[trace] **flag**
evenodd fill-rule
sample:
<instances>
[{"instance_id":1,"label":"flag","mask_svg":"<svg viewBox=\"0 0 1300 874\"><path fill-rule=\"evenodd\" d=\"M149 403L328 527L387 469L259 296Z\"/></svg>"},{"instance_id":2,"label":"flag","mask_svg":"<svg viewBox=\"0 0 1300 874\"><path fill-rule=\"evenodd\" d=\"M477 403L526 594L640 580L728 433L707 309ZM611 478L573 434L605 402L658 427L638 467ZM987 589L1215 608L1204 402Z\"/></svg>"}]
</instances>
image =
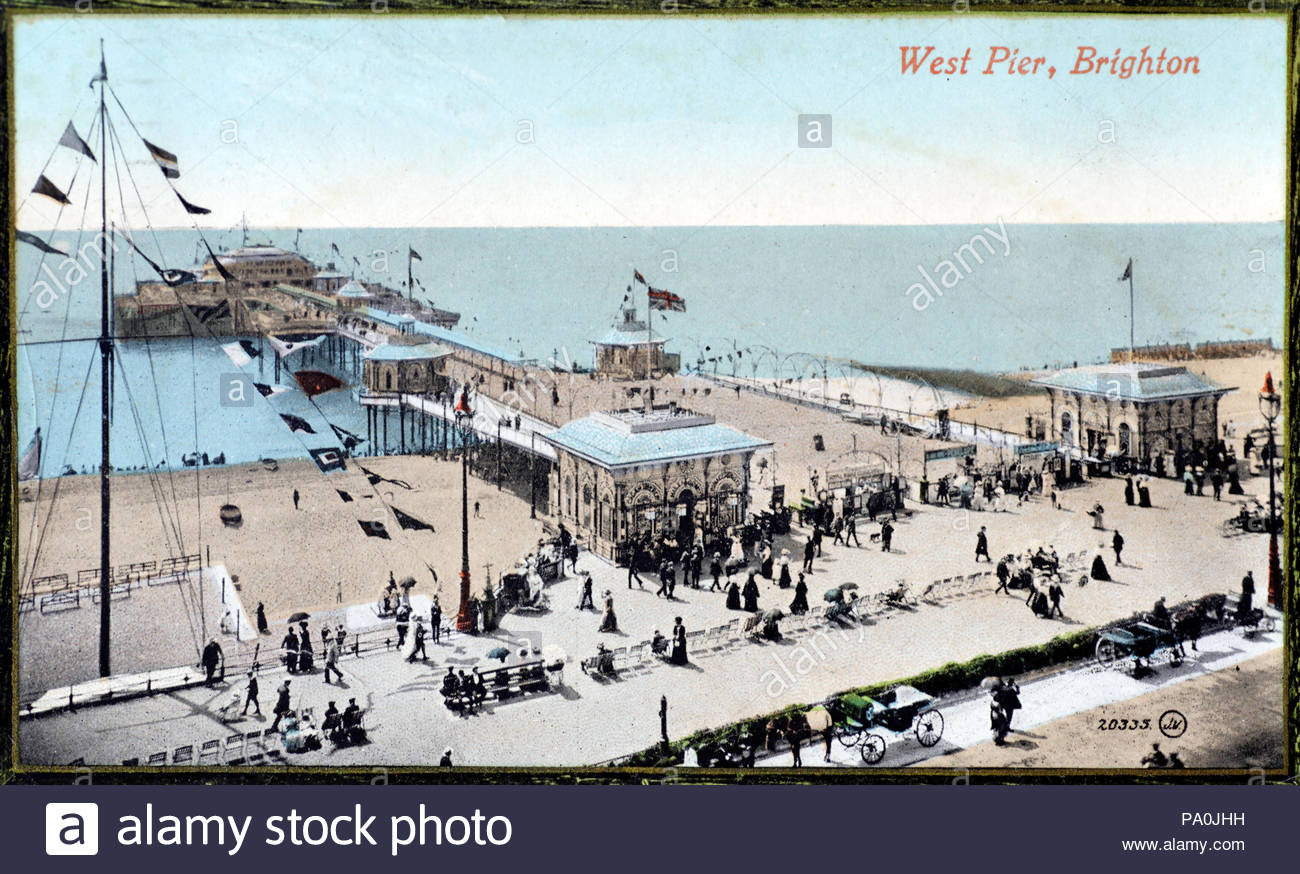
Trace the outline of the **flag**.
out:
<instances>
[{"instance_id":1,"label":"flag","mask_svg":"<svg viewBox=\"0 0 1300 874\"><path fill-rule=\"evenodd\" d=\"M15 231L16 237L19 241L24 242L47 254L58 255L66 255L67 253L60 250L49 244L35 235L24 231Z\"/></svg>"},{"instance_id":2,"label":"flag","mask_svg":"<svg viewBox=\"0 0 1300 874\"><path fill-rule=\"evenodd\" d=\"M290 390L283 386L266 384L256 382L252 385L265 397L270 397Z\"/></svg>"},{"instance_id":3,"label":"flag","mask_svg":"<svg viewBox=\"0 0 1300 874\"><path fill-rule=\"evenodd\" d=\"M408 490L413 488L409 482L399 479L388 478L378 474L358 464L358 469L362 471L367 477L372 486L381 482L387 482Z\"/></svg>"},{"instance_id":4,"label":"flag","mask_svg":"<svg viewBox=\"0 0 1300 874\"><path fill-rule=\"evenodd\" d=\"M144 144L166 178L171 179L180 178L178 160L176 155L146 140L142 140Z\"/></svg>"},{"instance_id":5,"label":"flag","mask_svg":"<svg viewBox=\"0 0 1300 874\"><path fill-rule=\"evenodd\" d=\"M70 201L65 194L46 177L42 174L38 179L32 190L33 193L44 195L63 205L70 205Z\"/></svg>"},{"instance_id":6,"label":"flag","mask_svg":"<svg viewBox=\"0 0 1300 874\"><path fill-rule=\"evenodd\" d=\"M343 502L352 502L353 500L352 496L347 492L343 490L336 489L336 491Z\"/></svg>"},{"instance_id":7,"label":"flag","mask_svg":"<svg viewBox=\"0 0 1300 874\"><path fill-rule=\"evenodd\" d=\"M281 417L290 428L291 432L303 431L307 433L316 434L314 428L304 419L296 415L281 413Z\"/></svg>"},{"instance_id":8,"label":"flag","mask_svg":"<svg viewBox=\"0 0 1300 874\"><path fill-rule=\"evenodd\" d=\"M42 446L40 427L35 430L34 436L20 460L18 476L19 482L39 478Z\"/></svg>"},{"instance_id":9,"label":"flag","mask_svg":"<svg viewBox=\"0 0 1300 874\"><path fill-rule=\"evenodd\" d=\"M337 470L345 470L346 466L343 454L339 449L331 447L307 450L322 473L327 473Z\"/></svg>"},{"instance_id":10,"label":"flag","mask_svg":"<svg viewBox=\"0 0 1300 874\"><path fill-rule=\"evenodd\" d=\"M1118 281L1130 280L1132 276L1132 259L1130 258L1124 271Z\"/></svg>"},{"instance_id":11,"label":"flag","mask_svg":"<svg viewBox=\"0 0 1300 874\"><path fill-rule=\"evenodd\" d=\"M367 536L385 539L391 539L383 523L381 522L369 520L358 520L360 526Z\"/></svg>"},{"instance_id":12,"label":"flag","mask_svg":"<svg viewBox=\"0 0 1300 874\"><path fill-rule=\"evenodd\" d=\"M235 366L241 368L249 364L251 360L241 345L237 342L221 345L221 348L227 355Z\"/></svg>"},{"instance_id":13,"label":"flag","mask_svg":"<svg viewBox=\"0 0 1300 874\"><path fill-rule=\"evenodd\" d=\"M650 306L652 310L686 312L686 307L684 299L668 291L647 286Z\"/></svg>"},{"instance_id":14,"label":"flag","mask_svg":"<svg viewBox=\"0 0 1300 874\"><path fill-rule=\"evenodd\" d=\"M408 247L409 251L409 257L414 260L423 260L421 255L412 248Z\"/></svg>"},{"instance_id":15,"label":"flag","mask_svg":"<svg viewBox=\"0 0 1300 874\"><path fill-rule=\"evenodd\" d=\"M214 265L218 272L225 281L233 283L237 281L235 276L222 264L213 251L205 238L203 238L204 245L207 250Z\"/></svg>"},{"instance_id":16,"label":"flag","mask_svg":"<svg viewBox=\"0 0 1300 874\"><path fill-rule=\"evenodd\" d=\"M320 394L342 387L343 383L337 378L327 373L317 371L303 370L294 373L295 378L302 390L310 399Z\"/></svg>"},{"instance_id":17,"label":"flag","mask_svg":"<svg viewBox=\"0 0 1300 874\"><path fill-rule=\"evenodd\" d=\"M277 354L283 358L303 349L315 346L324 341L326 335L322 334L309 340L297 338L284 338L273 335L267 335L268 340Z\"/></svg>"},{"instance_id":18,"label":"flag","mask_svg":"<svg viewBox=\"0 0 1300 874\"><path fill-rule=\"evenodd\" d=\"M638 271L634 269L634 279L638 282L645 285L649 286L644 277Z\"/></svg>"},{"instance_id":19,"label":"flag","mask_svg":"<svg viewBox=\"0 0 1300 874\"><path fill-rule=\"evenodd\" d=\"M70 120L60 139L58 144L79 152L89 158L93 161L97 161L96 157L86 142L80 137L71 121Z\"/></svg>"},{"instance_id":20,"label":"flag","mask_svg":"<svg viewBox=\"0 0 1300 874\"><path fill-rule=\"evenodd\" d=\"M366 440L349 431L331 423L330 427L333 431L338 439L342 442L345 449L349 451Z\"/></svg>"},{"instance_id":21,"label":"flag","mask_svg":"<svg viewBox=\"0 0 1300 874\"><path fill-rule=\"evenodd\" d=\"M390 507L400 527L407 530L427 530L431 532L435 532L434 526L428 523L418 519L394 507Z\"/></svg>"},{"instance_id":22,"label":"flag","mask_svg":"<svg viewBox=\"0 0 1300 874\"><path fill-rule=\"evenodd\" d=\"M342 255L338 247L335 243L331 243L331 248L334 253Z\"/></svg>"},{"instance_id":23,"label":"flag","mask_svg":"<svg viewBox=\"0 0 1300 874\"><path fill-rule=\"evenodd\" d=\"M107 75L105 62L102 56L99 71L95 77L90 80L89 87L93 88L93 85L97 82L107 81Z\"/></svg>"},{"instance_id":24,"label":"flag","mask_svg":"<svg viewBox=\"0 0 1300 874\"><path fill-rule=\"evenodd\" d=\"M205 215L210 214L211 210L194 204L188 201L177 191L173 190L174 192L187 213L193 215Z\"/></svg>"}]
</instances>

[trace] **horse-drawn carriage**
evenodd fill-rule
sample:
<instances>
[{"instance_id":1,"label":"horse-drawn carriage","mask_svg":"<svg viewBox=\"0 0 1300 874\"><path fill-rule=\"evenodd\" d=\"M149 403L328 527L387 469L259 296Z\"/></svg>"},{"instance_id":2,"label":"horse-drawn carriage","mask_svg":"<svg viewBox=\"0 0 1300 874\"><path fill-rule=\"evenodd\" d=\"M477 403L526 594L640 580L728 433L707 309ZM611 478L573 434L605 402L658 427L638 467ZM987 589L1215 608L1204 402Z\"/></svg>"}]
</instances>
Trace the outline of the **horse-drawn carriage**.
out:
<instances>
[{"instance_id":1,"label":"horse-drawn carriage","mask_svg":"<svg viewBox=\"0 0 1300 874\"><path fill-rule=\"evenodd\" d=\"M932 697L911 686L899 685L873 698L852 693L839 696L825 704L831 716L835 737L848 749L857 748L864 762L875 765L883 758L886 748L885 738L876 730L887 730L899 736L911 731L923 747L933 747L941 739L944 728L944 718Z\"/></svg>"},{"instance_id":2,"label":"horse-drawn carriage","mask_svg":"<svg viewBox=\"0 0 1300 874\"><path fill-rule=\"evenodd\" d=\"M1134 673L1149 668L1151 660L1159 654L1165 653L1171 665L1178 666L1185 657L1185 652L1178 634L1173 629L1152 624L1146 621L1136 621L1120 627L1105 629L1100 632L1094 649L1095 658L1102 667L1111 668L1126 659L1131 659Z\"/></svg>"}]
</instances>

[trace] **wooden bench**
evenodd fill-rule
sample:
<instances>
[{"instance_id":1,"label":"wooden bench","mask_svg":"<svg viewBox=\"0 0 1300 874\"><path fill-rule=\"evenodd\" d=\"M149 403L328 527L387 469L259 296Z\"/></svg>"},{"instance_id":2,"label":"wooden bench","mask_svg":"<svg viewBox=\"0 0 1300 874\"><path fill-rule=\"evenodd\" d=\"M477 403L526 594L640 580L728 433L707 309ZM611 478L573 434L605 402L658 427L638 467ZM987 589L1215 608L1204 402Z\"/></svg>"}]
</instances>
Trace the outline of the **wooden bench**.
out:
<instances>
[{"instance_id":1,"label":"wooden bench","mask_svg":"<svg viewBox=\"0 0 1300 874\"><path fill-rule=\"evenodd\" d=\"M129 581L125 581L114 584L110 588L110 598L113 600L118 600L129 597L132 585ZM92 588L91 593L93 602L98 604L101 600L101 590L98 588Z\"/></svg>"},{"instance_id":2,"label":"wooden bench","mask_svg":"<svg viewBox=\"0 0 1300 874\"><path fill-rule=\"evenodd\" d=\"M55 593L66 590L70 587L68 575L64 573L49 575L37 577L32 580L31 586L33 592Z\"/></svg>"},{"instance_id":3,"label":"wooden bench","mask_svg":"<svg viewBox=\"0 0 1300 874\"><path fill-rule=\"evenodd\" d=\"M42 614L80 608L80 591L72 590L43 596L40 601L40 610Z\"/></svg>"},{"instance_id":4,"label":"wooden bench","mask_svg":"<svg viewBox=\"0 0 1300 874\"><path fill-rule=\"evenodd\" d=\"M533 692L548 691L551 685L544 662L538 660L486 670L479 673L483 686L483 699L473 700L461 690L451 695L444 693L444 703L449 709L458 710L471 709L490 699L501 701Z\"/></svg>"},{"instance_id":5,"label":"wooden bench","mask_svg":"<svg viewBox=\"0 0 1300 874\"><path fill-rule=\"evenodd\" d=\"M21 595L19 602L19 613L33 612L36 608L35 595Z\"/></svg>"},{"instance_id":6,"label":"wooden bench","mask_svg":"<svg viewBox=\"0 0 1300 874\"><path fill-rule=\"evenodd\" d=\"M77 581L78 587L84 587L86 584L97 583L100 575L100 568L80 569L77 574Z\"/></svg>"}]
</instances>

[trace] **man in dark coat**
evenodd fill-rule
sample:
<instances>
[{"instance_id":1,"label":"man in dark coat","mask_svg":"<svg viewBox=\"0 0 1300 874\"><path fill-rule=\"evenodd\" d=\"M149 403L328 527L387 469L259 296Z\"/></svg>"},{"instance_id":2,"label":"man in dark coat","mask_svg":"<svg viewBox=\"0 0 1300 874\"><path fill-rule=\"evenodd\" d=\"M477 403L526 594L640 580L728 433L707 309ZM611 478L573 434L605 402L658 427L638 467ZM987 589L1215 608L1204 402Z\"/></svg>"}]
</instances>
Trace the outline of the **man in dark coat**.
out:
<instances>
[{"instance_id":1,"label":"man in dark coat","mask_svg":"<svg viewBox=\"0 0 1300 874\"><path fill-rule=\"evenodd\" d=\"M1133 506L1134 504L1135 493L1133 480L1131 476L1125 478L1124 497L1126 505Z\"/></svg>"},{"instance_id":2,"label":"man in dark coat","mask_svg":"<svg viewBox=\"0 0 1300 874\"><path fill-rule=\"evenodd\" d=\"M409 627L410 609L406 604L402 604L396 611L396 620L397 648L400 650L404 645Z\"/></svg>"},{"instance_id":3,"label":"man in dark coat","mask_svg":"<svg viewBox=\"0 0 1300 874\"><path fill-rule=\"evenodd\" d=\"M844 545L847 547L852 540L852 545L859 547L861 546L856 533L856 522L854 516L848 515L845 521Z\"/></svg>"},{"instance_id":4,"label":"man in dark coat","mask_svg":"<svg viewBox=\"0 0 1300 874\"><path fill-rule=\"evenodd\" d=\"M991 564L991 557L989 553L988 540L985 526L982 526L977 534L977 540L975 554L975 560L977 563L981 556Z\"/></svg>"},{"instance_id":5,"label":"man in dark coat","mask_svg":"<svg viewBox=\"0 0 1300 874\"><path fill-rule=\"evenodd\" d=\"M417 617L414 630L414 646L412 652L406 661L413 662L418 652L421 661L427 659L427 655L425 649L426 632L422 620Z\"/></svg>"},{"instance_id":6,"label":"man in dark coat","mask_svg":"<svg viewBox=\"0 0 1300 874\"><path fill-rule=\"evenodd\" d=\"M247 708L251 703L255 708L255 712L257 716L261 717L259 694L259 685L255 670L250 670L247 675L247 680L246 697L241 715L247 714Z\"/></svg>"},{"instance_id":7,"label":"man in dark coat","mask_svg":"<svg viewBox=\"0 0 1300 874\"><path fill-rule=\"evenodd\" d=\"M298 668L298 660L299 642L297 636L291 626L282 640L282 649L285 655L286 670L290 673L295 673Z\"/></svg>"},{"instance_id":8,"label":"man in dark coat","mask_svg":"<svg viewBox=\"0 0 1300 874\"><path fill-rule=\"evenodd\" d=\"M264 603L259 602L256 609L256 621L259 634L269 634L269 629L265 613Z\"/></svg>"},{"instance_id":9,"label":"man in dark coat","mask_svg":"<svg viewBox=\"0 0 1300 874\"><path fill-rule=\"evenodd\" d=\"M638 587L644 588L643 581L639 574L638 565L642 554L639 543L635 542L630 543L628 562L628 579L627 577L628 588L631 589L633 578L637 581Z\"/></svg>"},{"instance_id":10,"label":"man in dark coat","mask_svg":"<svg viewBox=\"0 0 1300 874\"><path fill-rule=\"evenodd\" d=\"M1063 596L1063 590L1058 580L1054 578L1049 587L1049 595L1051 606L1049 613L1049 618L1053 615L1063 619L1065 618L1060 606L1060 602Z\"/></svg>"},{"instance_id":11,"label":"man in dark coat","mask_svg":"<svg viewBox=\"0 0 1300 874\"><path fill-rule=\"evenodd\" d=\"M1115 554L1116 564L1118 566L1123 565L1121 557L1122 551L1124 544L1124 539L1118 530L1115 530L1112 540L1112 546Z\"/></svg>"},{"instance_id":12,"label":"man in dark coat","mask_svg":"<svg viewBox=\"0 0 1300 874\"><path fill-rule=\"evenodd\" d=\"M290 712L290 680L285 679L277 690L277 702L273 710L275 717L270 728L273 731L277 729L282 718Z\"/></svg>"},{"instance_id":13,"label":"man in dark coat","mask_svg":"<svg viewBox=\"0 0 1300 874\"><path fill-rule=\"evenodd\" d=\"M1255 592L1255 587L1252 571L1248 571L1241 581L1241 597L1238 603L1237 611L1239 616L1244 616L1250 613L1253 607L1253 596Z\"/></svg>"},{"instance_id":14,"label":"man in dark coat","mask_svg":"<svg viewBox=\"0 0 1300 874\"><path fill-rule=\"evenodd\" d=\"M222 659L222 649L215 639L211 639L202 652L201 662L206 674L205 685L212 685L216 670Z\"/></svg>"},{"instance_id":15,"label":"man in dark coat","mask_svg":"<svg viewBox=\"0 0 1300 874\"><path fill-rule=\"evenodd\" d=\"M1010 569L1008 563L1008 557L1004 556L997 565L996 574L998 581L998 585L995 589L995 594L998 592L1005 592L1010 594L1008 584L1010 577Z\"/></svg>"},{"instance_id":16,"label":"man in dark coat","mask_svg":"<svg viewBox=\"0 0 1300 874\"><path fill-rule=\"evenodd\" d=\"M891 551L892 541L892 536L894 529L890 521L886 520L882 524L881 534L882 550L887 552Z\"/></svg>"},{"instance_id":17,"label":"man in dark coat","mask_svg":"<svg viewBox=\"0 0 1300 874\"><path fill-rule=\"evenodd\" d=\"M440 603L436 594L433 598L430 615L430 633L431 641L435 644L439 642L440 636L442 613Z\"/></svg>"},{"instance_id":18,"label":"man in dark coat","mask_svg":"<svg viewBox=\"0 0 1300 874\"><path fill-rule=\"evenodd\" d=\"M804 551L803 572L812 573L812 564L815 551L814 540L810 537L806 542L804 546Z\"/></svg>"},{"instance_id":19,"label":"man in dark coat","mask_svg":"<svg viewBox=\"0 0 1300 874\"><path fill-rule=\"evenodd\" d=\"M582 591L577 609L581 610L589 608L595 610L592 590L593 582L590 574L585 574L584 578Z\"/></svg>"}]
</instances>

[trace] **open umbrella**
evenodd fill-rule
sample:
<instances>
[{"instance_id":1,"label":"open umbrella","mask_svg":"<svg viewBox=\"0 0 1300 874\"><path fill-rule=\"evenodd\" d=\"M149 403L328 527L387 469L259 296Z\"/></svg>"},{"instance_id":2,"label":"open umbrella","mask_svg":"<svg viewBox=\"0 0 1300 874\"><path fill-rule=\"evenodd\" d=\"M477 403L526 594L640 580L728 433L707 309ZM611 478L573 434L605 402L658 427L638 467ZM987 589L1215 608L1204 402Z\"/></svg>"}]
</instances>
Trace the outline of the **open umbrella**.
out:
<instances>
[{"instance_id":1,"label":"open umbrella","mask_svg":"<svg viewBox=\"0 0 1300 874\"><path fill-rule=\"evenodd\" d=\"M833 603L842 600L842 593L840 588L833 588L826 591L823 597L824 601L831 602Z\"/></svg>"},{"instance_id":2,"label":"open umbrella","mask_svg":"<svg viewBox=\"0 0 1300 874\"><path fill-rule=\"evenodd\" d=\"M855 590L859 588L858 584L851 582L841 584L839 588L844 591L850 591Z\"/></svg>"},{"instance_id":3,"label":"open umbrella","mask_svg":"<svg viewBox=\"0 0 1300 874\"><path fill-rule=\"evenodd\" d=\"M412 588L416 585L415 579L410 576L406 576L397 585L404 590L408 590Z\"/></svg>"},{"instance_id":4,"label":"open umbrella","mask_svg":"<svg viewBox=\"0 0 1300 874\"><path fill-rule=\"evenodd\" d=\"M294 612L288 619L287 622L291 624L306 620L310 618L310 614L302 611Z\"/></svg>"},{"instance_id":5,"label":"open umbrella","mask_svg":"<svg viewBox=\"0 0 1300 874\"><path fill-rule=\"evenodd\" d=\"M766 611L762 614L764 621L775 621L781 619L786 614L780 609L774 608Z\"/></svg>"},{"instance_id":6,"label":"open umbrella","mask_svg":"<svg viewBox=\"0 0 1300 874\"><path fill-rule=\"evenodd\" d=\"M510 655L510 651L507 647L495 647L486 654L489 659L497 659L503 662Z\"/></svg>"}]
</instances>

